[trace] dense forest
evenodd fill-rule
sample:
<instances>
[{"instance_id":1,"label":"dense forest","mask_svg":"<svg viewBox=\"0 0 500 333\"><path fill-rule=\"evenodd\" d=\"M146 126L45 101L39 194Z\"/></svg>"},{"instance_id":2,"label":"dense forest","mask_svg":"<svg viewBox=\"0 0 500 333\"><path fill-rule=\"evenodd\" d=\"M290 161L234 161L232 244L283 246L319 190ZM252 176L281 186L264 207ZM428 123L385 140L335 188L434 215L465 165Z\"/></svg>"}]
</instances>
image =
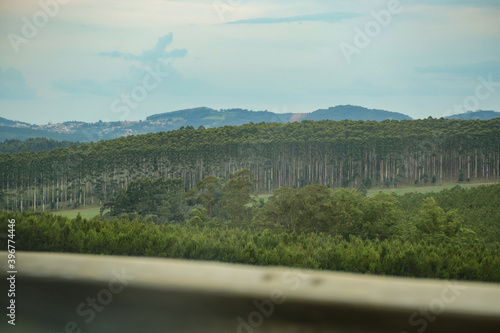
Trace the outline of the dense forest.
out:
<instances>
[{"instance_id":1,"label":"dense forest","mask_svg":"<svg viewBox=\"0 0 500 333\"><path fill-rule=\"evenodd\" d=\"M0 153L10 153L27 152L31 151L35 152L39 152L43 150L51 150L57 148L65 148L74 145L80 144L76 142L64 141L59 141L51 139L43 138L31 138L23 141L17 139L7 140L0 142Z\"/></svg>"},{"instance_id":2,"label":"dense forest","mask_svg":"<svg viewBox=\"0 0 500 333\"><path fill-rule=\"evenodd\" d=\"M411 193L400 196L381 193L368 198L356 190L340 189L335 190L316 184L294 189L284 187L277 189L267 202L250 197L251 182L249 170L241 170L224 180L209 176L187 193L179 189L181 179L155 180L148 179L135 181L109 204L111 211L90 220L77 216L74 220L44 212L9 212L4 210L0 214L1 227L6 231L8 219L16 219L16 242L18 250L141 256L152 256L216 261L262 265L275 265L387 275L500 282L500 184L464 189L459 187L432 194Z\"/></svg>"},{"instance_id":3,"label":"dense forest","mask_svg":"<svg viewBox=\"0 0 500 333\"><path fill-rule=\"evenodd\" d=\"M174 131L127 137L38 152L22 152L15 154L0 154L0 207L12 210L44 210L72 206L103 204L112 199L131 182L138 179L181 178L188 191L209 175L226 178L237 170L248 168L254 180L253 192L268 193L283 186L297 188L316 183L333 188L368 188L375 185L393 187L400 185L429 184L462 181L488 181L500 179L500 118L485 121L472 121L437 119L390 121L305 121L287 124L265 123L205 129L189 127Z\"/></svg>"}]
</instances>

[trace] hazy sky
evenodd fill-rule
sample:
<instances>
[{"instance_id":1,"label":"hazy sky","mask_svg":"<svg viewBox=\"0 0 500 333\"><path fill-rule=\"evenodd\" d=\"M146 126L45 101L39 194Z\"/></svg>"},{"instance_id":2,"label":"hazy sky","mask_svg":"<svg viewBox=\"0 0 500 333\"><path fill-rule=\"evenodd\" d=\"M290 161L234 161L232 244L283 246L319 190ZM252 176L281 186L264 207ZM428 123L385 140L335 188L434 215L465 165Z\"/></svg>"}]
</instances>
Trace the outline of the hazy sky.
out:
<instances>
[{"instance_id":1,"label":"hazy sky","mask_svg":"<svg viewBox=\"0 0 500 333\"><path fill-rule=\"evenodd\" d=\"M400 1L312 0L193 0L175 1L143 0L0 0L0 117L34 123L42 123L75 120L91 121L106 120L139 120L153 114L200 106L218 109L235 107L278 112L308 112L337 105L350 104L401 112L415 118L444 116L470 109L500 109L500 0L404 0Z\"/></svg>"}]
</instances>

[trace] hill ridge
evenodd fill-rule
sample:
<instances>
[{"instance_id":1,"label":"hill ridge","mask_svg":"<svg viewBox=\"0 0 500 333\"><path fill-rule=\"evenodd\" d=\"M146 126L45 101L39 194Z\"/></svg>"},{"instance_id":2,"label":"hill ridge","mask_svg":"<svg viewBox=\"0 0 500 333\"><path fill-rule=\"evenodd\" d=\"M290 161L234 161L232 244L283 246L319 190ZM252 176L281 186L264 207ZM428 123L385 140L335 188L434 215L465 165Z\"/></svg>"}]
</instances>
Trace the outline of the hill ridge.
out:
<instances>
[{"instance_id":1,"label":"hill ridge","mask_svg":"<svg viewBox=\"0 0 500 333\"><path fill-rule=\"evenodd\" d=\"M499 118L500 116L500 112L498 112L491 110L480 110L476 111L469 111L464 113L456 114L450 116L444 117L447 119L453 119L472 120L489 120L495 118Z\"/></svg>"},{"instance_id":2,"label":"hill ridge","mask_svg":"<svg viewBox=\"0 0 500 333\"><path fill-rule=\"evenodd\" d=\"M25 140L29 138L43 138L77 142L87 142L113 139L126 136L169 131L189 126L196 128L200 127L209 128L227 126L238 126L249 123L273 122L278 123L286 123L307 120L333 120L337 121L346 120L382 121L387 119L398 120L409 120L413 118L398 112L376 109L369 109L361 106L349 105L340 105L323 109L319 109L309 113L278 113L266 110L257 111L240 108L216 109L204 106L149 115L145 120L133 121L121 121L88 123L81 121L68 121L61 123L38 125L7 119L0 117L0 141L12 139ZM471 112L445 117L449 119L488 119L500 117L500 112L481 110L476 112Z\"/></svg>"}]
</instances>

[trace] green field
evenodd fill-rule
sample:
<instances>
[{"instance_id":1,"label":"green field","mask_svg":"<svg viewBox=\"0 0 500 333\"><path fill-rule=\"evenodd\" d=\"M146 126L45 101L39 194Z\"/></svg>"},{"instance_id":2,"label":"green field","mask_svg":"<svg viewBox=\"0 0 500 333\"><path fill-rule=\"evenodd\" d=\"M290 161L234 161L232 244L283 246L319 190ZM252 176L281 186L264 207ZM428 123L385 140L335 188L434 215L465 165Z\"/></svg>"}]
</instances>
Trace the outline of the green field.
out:
<instances>
[{"instance_id":1,"label":"green field","mask_svg":"<svg viewBox=\"0 0 500 333\"><path fill-rule=\"evenodd\" d=\"M401 195L407 193L416 192L420 193L437 192L442 191L440 190L450 189L458 185L463 188L468 188L483 185L490 185L498 182L491 182L489 183L455 183L443 185L425 186L409 186L394 188L374 188L367 191L367 196L372 196L380 192L389 193L395 193ZM263 198L265 202L273 195L271 194L261 194L257 196L257 199Z\"/></svg>"},{"instance_id":2,"label":"green field","mask_svg":"<svg viewBox=\"0 0 500 333\"><path fill-rule=\"evenodd\" d=\"M55 215L59 215L66 216L70 218L74 218L76 217L78 213L80 213L82 218L86 218L89 219L94 217L100 214L100 207L84 207L86 208L81 208L69 210L54 212Z\"/></svg>"},{"instance_id":3,"label":"green field","mask_svg":"<svg viewBox=\"0 0 500 333\"><path fill-rule=\"evenodd\" d=\"M389 193L395 193L399 195L402 195L407 193L416 192L420 193L437 192L447 189L450 189L458 185L463 188L468 188L483 185L489 185L497 183L495 182L488 183L456 183L443 185L427 186L412 186L408 187L388 188L369 189L366 196L372 196L380 192Z\"/></svg>"}]
</instances>

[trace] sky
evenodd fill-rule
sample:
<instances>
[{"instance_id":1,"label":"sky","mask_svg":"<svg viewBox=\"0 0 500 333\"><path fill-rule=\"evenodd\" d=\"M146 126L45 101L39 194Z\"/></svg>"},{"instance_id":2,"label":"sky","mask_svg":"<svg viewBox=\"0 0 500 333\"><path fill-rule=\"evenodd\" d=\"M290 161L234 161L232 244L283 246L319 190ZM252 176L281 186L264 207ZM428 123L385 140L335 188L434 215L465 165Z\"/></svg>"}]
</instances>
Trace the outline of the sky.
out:
<instances>
[{"instance_id":1,"label":"sky","mask_svg":"<svg viewBox=\"0 0 500 333\"><path fill-rule=\"evenodd\" d=\"M78 120L88 122L144 119L149 115L202 106L218 109L239 108L262 111L305 113L338 105L349 104L404 113L414 118L441 117L472 110L500 110L500 1L496 0L299 0L195 0L173 1L150 0L0 0L0 117L38 124Z\"/></svg>"}]
</instances>

